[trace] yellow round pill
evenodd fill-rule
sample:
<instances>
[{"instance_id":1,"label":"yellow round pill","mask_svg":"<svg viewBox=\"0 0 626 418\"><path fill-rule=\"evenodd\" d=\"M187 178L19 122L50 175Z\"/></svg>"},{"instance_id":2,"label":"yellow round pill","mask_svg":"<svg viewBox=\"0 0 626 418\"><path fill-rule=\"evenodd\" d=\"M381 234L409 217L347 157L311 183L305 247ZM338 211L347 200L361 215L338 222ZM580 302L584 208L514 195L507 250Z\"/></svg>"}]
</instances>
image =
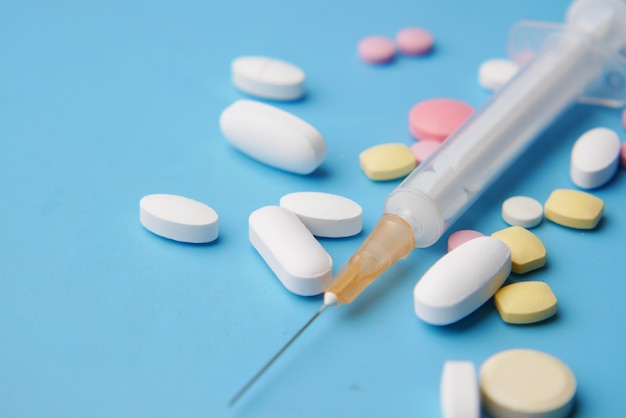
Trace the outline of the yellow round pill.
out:
<instances>
[{"instance_id":1,"label":"yellow round pill","mask_svg":"<svg viewBox=\"0 0 626 418\"><path fill-rule=\"evenodd\" d=\"M483 406L490 415L496 418L559 418L568 416L571 411L576 390L576 378L568 366L554 356L539 351L528 349L514 349L500 352L487 359L480 368L480 384Z\"/></svg>"}]
</instances>

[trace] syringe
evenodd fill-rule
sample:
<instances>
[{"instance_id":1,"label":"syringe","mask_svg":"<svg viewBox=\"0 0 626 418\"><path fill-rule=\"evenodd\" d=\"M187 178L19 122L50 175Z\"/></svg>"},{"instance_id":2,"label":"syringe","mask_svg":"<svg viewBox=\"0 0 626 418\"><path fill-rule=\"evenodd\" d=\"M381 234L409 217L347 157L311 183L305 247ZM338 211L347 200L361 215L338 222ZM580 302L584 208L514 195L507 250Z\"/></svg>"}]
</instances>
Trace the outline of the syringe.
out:
<instances>
[{"instance_id":1,"label":"syringe","mask_svg":"<svg viewBox=\"0 0 626 418\"><path fill-rule=\"evenodd\" d=\"M621 106L626 98L626 5L622 0L575 0L568 8L565 25L523 22L513 28L509 45L509 54L522 65L520 72L496 93L488 103L445 141L439 150L412 172L387 198L384 205L384 213L372 232L349 260L337 273L332 283L325 289L323 305L315 314L229 402L232 406L317 317L329 307L351 302L376 278L398 260L407 257L414 248L432 246L443 234L511 163L530 146L539 133L575 102L580 100L611 106Z\"/></svg>"}]
</instances>

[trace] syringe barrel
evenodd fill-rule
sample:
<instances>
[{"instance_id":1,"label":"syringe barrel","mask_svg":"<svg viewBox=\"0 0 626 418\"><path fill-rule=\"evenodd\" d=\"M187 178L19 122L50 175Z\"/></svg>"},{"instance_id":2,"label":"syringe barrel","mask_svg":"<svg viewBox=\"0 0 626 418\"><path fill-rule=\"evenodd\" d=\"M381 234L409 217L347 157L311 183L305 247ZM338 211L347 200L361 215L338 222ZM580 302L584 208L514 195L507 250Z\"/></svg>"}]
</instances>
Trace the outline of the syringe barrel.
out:
<instances>
[{"instance_id":1,"label":"syringe barrel","mask_svg":"<svg viewBox=\"0 0 626 418\"><path fill-rule=\"evenodd\" d=\"M507 85L503 86L479 112L473 115L452 135L443 144L439 150L417 168L390 194L385 203L384 212L400 216L412 226L415 237L416 247L426 247L435 243L450 225L456 221L488 186L521 154L548 125L579 98L587 86L603 72L602 57L595 51L592 38L580 31L565 31L551 35L542 50Z\"/></svg>"}]
</instances>

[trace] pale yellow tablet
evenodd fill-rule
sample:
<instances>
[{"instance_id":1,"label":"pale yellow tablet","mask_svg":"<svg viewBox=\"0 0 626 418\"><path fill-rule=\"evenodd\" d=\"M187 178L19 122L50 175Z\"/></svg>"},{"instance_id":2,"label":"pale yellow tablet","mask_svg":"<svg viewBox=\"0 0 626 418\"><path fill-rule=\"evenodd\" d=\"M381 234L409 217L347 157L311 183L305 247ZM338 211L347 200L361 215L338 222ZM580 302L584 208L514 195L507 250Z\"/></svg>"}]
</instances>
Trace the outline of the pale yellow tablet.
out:
<instances>
[{"instance_id":1,"label":"pale yellow tablet","mask_svg":"<svg viewBox=\"0 0 626 418\"><path fill-rule=\"evenodd\" d=\"M539 268L545 265L547 257L547 252L545 247L541 240L534 234L526 229L518 226L514 226L495 232L491 236L499 239L505 242L510 248L511 252L512 272L522 274Z\"/></svg>"},{"instance_id":2,"label":"pale yellow tablet","mask_svg":"<svg viewBox=\"0 0 626 418\"><path fill-rule=\"evenodd\" d=\"M544 282L534 281L527 281L523 282L519 282L504 286L497 291L494 297L495 306L503 321L512 324L527 324L539 322L555 315L557 311L557 299L548 284Z\"/></svg>"},{"instance_id":3,"label":"pale yellow tablet","mask_svg":"<svg viewBox=\"0 0 626 418\"><path fill-rule=\"evenodd\" d=\"M480 368L480 387L483 407L492 417L539 418L558 418L567 417L572 410L576 388L576 378L568 366L560 360L553 356L539 351L527 349L514 349L498 353L487 359Z\"/></svg>"},{"instance_id":4,"label":"pale yellow tablet","mask_svg":"<svg viewBox=\"0 0 626 418\"><path fill-rule=\"evenodd\" d=\"M566 189L558 189L553 191L544 205L544 214L546 218L555 223L568 227L578 229L593 229L597 225L603 214L604 208L604 202L600 199L588 193L576 190Z\"/></svg>"},{"instance_id":5,"label":"pale yellow tablet","mask_svg":"<svg viewBox=\"0 0 626 418\"><path fill-rule=\"evenodd\" d=\"M360 165L366 176L372 180L391 180L403 177L410 173L417 165L416 159L407 145L400 143L390 143L375 146L367 149L359 154Z\"/></svg>"}]
</instances>

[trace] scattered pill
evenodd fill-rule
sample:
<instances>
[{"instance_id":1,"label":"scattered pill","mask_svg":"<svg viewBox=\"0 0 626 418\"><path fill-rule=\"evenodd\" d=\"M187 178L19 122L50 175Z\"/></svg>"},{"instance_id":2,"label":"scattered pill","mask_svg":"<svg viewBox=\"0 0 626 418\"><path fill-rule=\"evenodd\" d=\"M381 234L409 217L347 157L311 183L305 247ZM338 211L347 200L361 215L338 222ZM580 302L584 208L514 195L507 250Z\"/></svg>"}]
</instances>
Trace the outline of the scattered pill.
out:
<instances>
[{"instance_id":1,"label":"scattered pill","mask_svg":"<svg viewBox=\"0 0 626 418\"><path fill-rule=\"evenodd\" d=\"M181 196L169 194L150 194L140 199L140 221L143 226L154 234L173 240L188 243L208 243L218 238L218 215L214 210L205 204L195 200Z\"/></svg>"},{"instance_id":2,"label":"scattered pill","mask_svg":"<svg viewBox=\"0 0 626 418\"><path fill-rule=\"evenodd\" d=\"M396 44L400 52L407 55L424 55L431 51L434 42L432 33L422 28L414 27L401 29L396 35Z\"/></svg>"},{"instance_id":3,"label":"scattered pill","mask_svg":"<svg viewBox=\"0 0 626 418\"><path fill-rule=\"evenodd\" d=\"M538 225L543 220L543 207L541 203L532 198L524 196L516 196L506 199L502 206L502 217L506 223L510 225L523 227L524 228L532 228Z\"/></svg>"},{"instance_id":4,"label":"scattered pill","mask_svg":"<svg viewBox=\"0 0 626 418\"><path fill-rule=\"evenodd\" d=\"M362 207L355 202L345 197L333 194L317 192L298 192L285 195L280 199L280 206L296 214L314 236L336 238L357 235L362 229Z\"/></svg>"},{"instance_id":5,"label":"scattered pill","mask_svg":"<svg viewBox=\"0 0 626 418\"><path fill-rule=\"evenodd\" d=\"M457 321L465 317L485 303L502 285L509 275L511 268L510 248L500 240L489 237L479 237L466 242L441 258L428 270L417 283L414 289L414 305L416 315L424 321L434 325L446 325Z\"/></svg>"},{"instance_id":6,"label":"scattered pill","mask_svg":"<svg viewBox=\"0 0 626 418\"><path fill-rule=\"evenodd\" d=\"M487 413L494 417L547 418L561 418L569 416L573 406L576 389L576 378L568 366L560 360L553 356L539 351L527 349L513 349L498 353L488 358L480 368L479 377L483 405Z\"/></svg>"},{"instance_id":7,"label":"scattered pill","mask_svg":"<svg viewBox=\"0 0 626 418\"><path fill-rule=\"evenodd\" d=\"M304 296L318 295L330 281L332 272L332 259L311 233L295 214L286 209L276 206L268 206L255 210L249 217L249 238L251 243L286 288L293 293Z\"/></svg>"},{"instance_id":8,"label":"scattered pill","mask_svg":"<svg viewBox=\"0 0 626 418\"><path fill-rule=\"evenodd\" d=\"M443 141L463 124L474 111L473 107L466 103L455 99L443 98L436 98L423 101L416 104L409 112L409 130L412 136L421 140L429 139L434 140Z\"/></svg>"},{"instance_id":9,"label":"scattered pill","mask_svg":"<svg viewBox=\"0 0 626 418\"><path fill-rule=\"evenodd\" d=\"M511 226L511 227L495 232L491 236L500 240L507 244L511 252L512 272L519 274L523 274L542 267L546 264L547 254L546 248L542 242L536 235L524 228L517 226Z\"/></svg>"},{"instance_id":10,"label":"scattered pill","mask_svg":"<svg viewBox=\"0 0 626 418\"><path fill-rule=\"evenodd\" d=\"M544 205L544 214L546 218L553 222L563 226L578 229L591 229L595 228L602 216L604 211L604 202L597 197L583 191L567 189L558 189L553 191Z\"/></svg>"},{"instance_id":11,"label":"scattered pill","mask_svg":"<svg viewBox=\"0 0 626 418\"><path fill-rule=\"evenodd\" d=\"M316 129L306 122L287 112L267 104L250 100L238 100L223 111L220 118L220 127L224 136L228 139L230 143L242 152L259 161L271 166L298 174L310 174L324 161L327 151L325 142L322 136Z\"/></svg>"},{"instance_id":12,"label":"scattered pill","mask_svg":"<svg viewBox=\"0 0 626 418\"><path fill-rule=\"evenodd\" d=\"M358 45L358 54L363 61L373 64L382 64L391 61L395 55L395 44L388 38L383 36L373 35L362 39Z\"/></svg>"},{"instance_id":13,"label":"scattered pill","mask_svg":"<svg viewBox=\"0 0 626 418\"><path fill-rule=\"evenodd\" d=\"M448 239L448 244L447 251L449 252L453 250L462 244L472 239L484 236L484 234L478 231L472 230L460 230L451 234Z\"/></svg>"},{"instance_id":14,"label":"scattered pill","mask_svg":"<svg viewBox=\"0 0 626 418\"><path fill-rule=\"evenodd\" d=\"M487 90L492 91L498 90L515 76L519 70L519 65L513 61L505 59L491 59L482 63L479 68L478 75L478 79L480 86Z\"/></svg>"},{"instance_id":15,"label":"scattered pill","mask_svg":"<svg viewBox=\"0 0 626 418\"><path fill-rule=\"evenodd\" d=\"M621 163L622 167L626 167L626 142L625 142L621 144Z\"/></svg>"},{"instance_id":16,"label":"scattered pill","mask_svg":"<svg viewBox=\"0 0 626 418\"><path fill-rule=\"evenodd\" d=\"M259 56L244 56L233 60L231 64L231 75L233 84L240 90L246 93L257 97L278 100L295 100L301 98L304 93L304 88L305 74L301 69L294 65L280 60Z\"/></svg>"},{"instance_id":17,"label":"scattered pill","mask_svg":"<svg viewBox=\"0 0 626 418\"><path fill-rule=\"evenodd\" d=\"M441 146L441 142L436 140L420 140L412 144L410 148L418 164L423 162L431 155Z\"/></svg>"},{"instance_id":18,"label":"scattered pill","mask_svg":"<svg viewBox=\"0 0 626 418\"><path fill-rule=\"evenodd\" d=\"M570 173L571 180L579 187L586 189L590 189L599 187L607 183L615 174L619 166L620 150L620 141L617 133L612 130L605 128L596 128L586 132L576 140L571 152Z\"/></svg>"},{"instance_id":19,"label":"scattered pill","mask_svg":"<svg viewBox=\"0 0 626 418\"><path fill-rule=\"evenodd\" d=\"M440 399L442 418L480 418L480 389L477 374L473 363L468 361L446 361L443 368L440 386Z\"/></svg>"},{"instance_id":20,"label":"scattered pill","mask_svg":"<svg viewBox=\"0 0 626 418\"><path fill-rule=\"evenodd\" d=\"M407 145L400 143L391 143L374 146L363 151L359 157L361 167L367 177L373 180L391 180L403 177L410 173L417 165L415 158Z\"/></svg>"},{"instance_id":21,"label":"scattered pill","mask_svg":"<svg viewBox=\"0 0 626 418\"><path fill-rule=\"evenodd\" d=\"M539 322L549 318L556 314L558 305L556 297L547 283L536 281L526 281L511 284L504 286L497 291L494 297L495 306L503 321L512 324L527 324Z\"/></svg>"},{"instance_id":22,"label":"scattered pill","mask_svg":"<svg viewBox=\"0 0 626 418\"><path fill-rule=\"evenodd\" d=\"M626 127L626 107L622 112L621 121L622 119L622 125L625 129Z\"/></svg>"}]
</instances>

